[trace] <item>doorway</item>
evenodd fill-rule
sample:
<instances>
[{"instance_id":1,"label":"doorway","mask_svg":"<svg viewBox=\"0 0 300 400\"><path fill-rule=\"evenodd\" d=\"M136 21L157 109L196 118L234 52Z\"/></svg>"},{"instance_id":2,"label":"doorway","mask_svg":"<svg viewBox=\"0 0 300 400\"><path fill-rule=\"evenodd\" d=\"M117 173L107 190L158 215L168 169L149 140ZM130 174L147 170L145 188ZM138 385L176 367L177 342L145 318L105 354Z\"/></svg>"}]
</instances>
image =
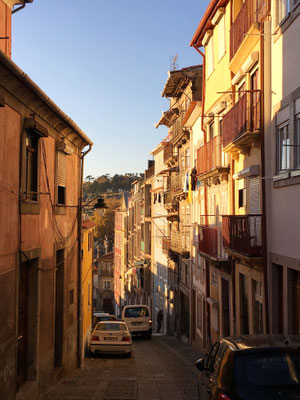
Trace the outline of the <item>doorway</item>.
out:
<instances>
[{"instance_id":1,"label":"doorway","mask_svg":"<svg viewBox=\"0 0 300 400\"><path fill-rule=\"evenodd\" d=\"M64 250L56 250L56 281L55 304L55 342L54 367L62 367L63 351L63 327L64 305Z\"/></svg>"}]
</instances>

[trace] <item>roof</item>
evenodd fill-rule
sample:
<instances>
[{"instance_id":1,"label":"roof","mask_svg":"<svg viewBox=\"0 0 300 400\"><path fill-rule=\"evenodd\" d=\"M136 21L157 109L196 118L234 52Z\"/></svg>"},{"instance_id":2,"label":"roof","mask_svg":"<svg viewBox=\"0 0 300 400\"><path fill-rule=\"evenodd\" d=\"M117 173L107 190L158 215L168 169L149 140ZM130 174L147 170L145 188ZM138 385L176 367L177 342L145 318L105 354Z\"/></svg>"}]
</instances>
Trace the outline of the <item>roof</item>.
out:
<instances>
[{"instance_id":1,"label":"roof","mask_svg":"<svg viewBox=\"0 0 300 400\"><path fill-rule=\"evenodd\" d=\"M178 115L179 115L179 109L177 108L172 108L162 113L162 115L160 119L155 126L156 130L160 125L164 125L170 128L172 124L173 124L172 119L175 114Z\"/></svg>"},{"instance_id":2,"label":"roof","mask_svg":"<svg viewBox=\"0 0 300 400\"><path fill-rule=\"evenodd\" d=\"M88 229L95 226L95 223L89 220L85 220L87 221L83 221L82 224L82 228L84 229Z\"/></svg>"},{"instance_id":3,"label":"roof","mask_svg":"<svg viewBox=\"0 0 300 400\"><path fill-rule=\"evenodd\" d=\"M74 133L84 142L84 147L88 145L92 146L93 143L81 129L77 126L75 122L58 107L37 84L8 57L0 49L0 78L2 86L8 91L12 91L17 98L26 96L26 100L25 104L29 104L34 109L31 111L39 110L35 112L37 116L45 116L45 120L59 131L63 131L65 136L69 138L70 142L74 140ZM26 89L23 91L16 87L16 81L19 81L23 86L25 88L29 89L30 96L26 93ZM35 101L38 97L40 103L36 104ZM41 107L40 102L41 102L45 105ZM6 73L8 69L11 73ZM36 97L32 97L32 92Z\"/></svg>"},{"instance_id":4,"label":"roof","mask_svg":"<svg viewBox=\"0 0 300 400\"><path fill-rule=\"evenodd\" d=\"M166 83L164 88L161 94L163 98L164 97L180 97L185 89L193 78L194 78L197 73L202 72L202 65L195 65L197 66L192 66L184 68L180 70L176 70L168 71L169 76Z\"/></svg>"},{"instance_id":5,"label":"roof","mask_svg":"<svg viewBox=\"0 0 300 400\"><path fill-rule=\"evenodd\" d=\"M190 43L190 46L197 47L197 48L202 46L202 40L205 33L207 29L211 29L214 27L213 26L211 21L215 13L219 7L223 7L227 4L229 0L211 0L194 34L192 39Z\"/></svg>"},{"instance_id":6,"label":"roof","mask_svg":"<svg viewBox=\"0 0 300 400\"><path fill-rule=\"evenodd\" d=\"M278 348L287 348L296 346L300 348L300 335L293 335L285 337L285 336L277 334L272 335L248 335L238 336L223 338L222 340L228 343L229 346L235 351L253 350L257 349Z\"/></svg>"}]
</instances>

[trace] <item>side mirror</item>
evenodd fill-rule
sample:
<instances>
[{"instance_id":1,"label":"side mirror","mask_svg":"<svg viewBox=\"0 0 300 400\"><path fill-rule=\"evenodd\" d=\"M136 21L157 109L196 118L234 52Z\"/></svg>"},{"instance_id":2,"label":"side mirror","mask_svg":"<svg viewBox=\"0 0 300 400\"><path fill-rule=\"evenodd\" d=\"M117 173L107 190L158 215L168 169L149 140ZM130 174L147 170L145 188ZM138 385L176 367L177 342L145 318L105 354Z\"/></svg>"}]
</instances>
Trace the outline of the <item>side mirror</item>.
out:
<instances>
[{"instance_id":1,"label":"side mirror","mask_svg":"<svg viewBox=\"0 0 300 400\"><path fill-rule=\"evenodd\" d=\"M195 365L196 367L199 371L202 371L206 369L205 366L205 360L206 359L202 358L198 360L197 361Z\"/></svg>"}]
</instances>

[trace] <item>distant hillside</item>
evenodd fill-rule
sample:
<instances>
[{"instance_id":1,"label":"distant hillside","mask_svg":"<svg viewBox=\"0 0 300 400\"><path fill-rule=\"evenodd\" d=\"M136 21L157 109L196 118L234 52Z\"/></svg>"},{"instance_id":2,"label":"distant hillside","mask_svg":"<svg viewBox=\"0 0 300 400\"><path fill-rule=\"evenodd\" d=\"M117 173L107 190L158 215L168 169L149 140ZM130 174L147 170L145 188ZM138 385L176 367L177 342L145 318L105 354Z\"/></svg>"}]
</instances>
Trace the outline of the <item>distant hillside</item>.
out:
<instances>
[{"instance_id":1,"label":"distant hillside","mask_svg":"<svg viewBox=\"0 0 300 400\"><path fill-rule=\"evenodd\" d=\"M100 176L97 178L95 178L90 175L86 177L83 186L83 199L86 200L97 195L102 193L111 192L116 193L120 191L130 191L132 182L141 176L141 174L134 173L127 173L129 174L121 175L117 174L112 177L108 174Z\"/></svg>"}]
</instances>

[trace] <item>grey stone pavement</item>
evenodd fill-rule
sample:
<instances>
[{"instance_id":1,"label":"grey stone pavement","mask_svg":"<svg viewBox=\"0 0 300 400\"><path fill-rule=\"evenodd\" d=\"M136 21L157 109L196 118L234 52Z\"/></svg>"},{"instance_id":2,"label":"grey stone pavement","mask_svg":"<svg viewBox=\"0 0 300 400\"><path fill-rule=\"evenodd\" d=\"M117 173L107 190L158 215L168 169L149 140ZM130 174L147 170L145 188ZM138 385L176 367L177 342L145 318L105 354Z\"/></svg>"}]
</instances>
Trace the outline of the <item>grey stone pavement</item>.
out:
<instances>
[{"instance_id":1,"label":"grey stone pavement","mask_svg":"<svg viewBox=\"0 0 300 400\"><path fill-rule=\"evenodd\" d=\"M202 355L190 346L185 344L174 337L158 335L153 335L151 340L135 339L133 345L133 351L131 359L120 356L97 356L93 358L86 358L82 369L77 369L66 379L39 396L39 400L170 400L198 400L197 385L197 371L193 363Z\"/></svg>"}]
</instances>

